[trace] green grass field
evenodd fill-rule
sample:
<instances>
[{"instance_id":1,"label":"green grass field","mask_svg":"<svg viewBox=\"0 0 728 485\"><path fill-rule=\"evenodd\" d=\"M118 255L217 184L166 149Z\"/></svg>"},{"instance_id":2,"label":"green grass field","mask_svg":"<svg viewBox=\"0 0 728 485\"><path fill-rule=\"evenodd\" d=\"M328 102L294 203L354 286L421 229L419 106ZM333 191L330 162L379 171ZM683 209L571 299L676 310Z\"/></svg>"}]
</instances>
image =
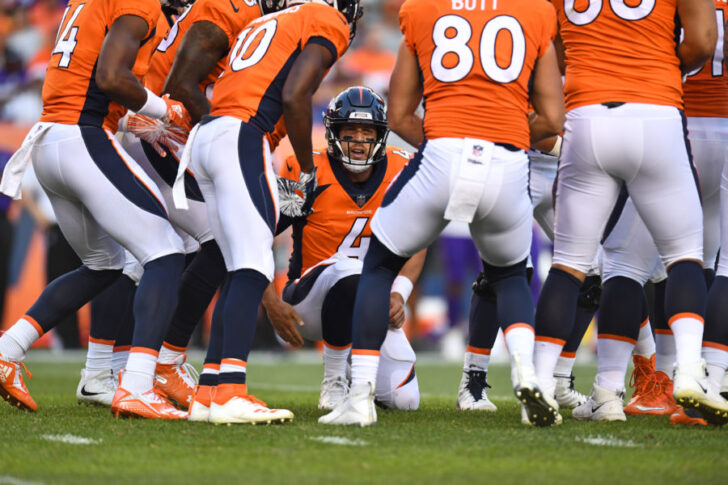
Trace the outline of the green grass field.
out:
<instances>
[{"instance_id":1,"label":"green grass field","mask_svg":"<svg viewBox=\"0 0 728 485\"><path fill-rule=\"evenodd\" d=\"M641 483L728 483L728 429L675 428L664 418L630 418L627 423L583 423L573 420L566 410L562 426L542 430L520 425L519 409L510 389L508 368L494 365L489 373L490 394L500 410L494 414L456 411L455 399L461 366L433 361L418 363L417 373L423 398L419 412L379 411L379 423L370 429L319 426L317 400L322 370L320 364L257 358L253 354L249 368L249 390L273 406L293 409L297 418L291 424L262 427L243 426L217 427L201 423L144 421L112 418L108 409L78 406L74 397L82 358L55 361L49 353L31 352L27 364L36 377L28 385L40 408L37 413L21 413L2 402L0 408L0 484L131 483L247 483L465 483L587 483ZM577 388L587 393L594 373L593 367L577 367ZM73 444L48 440L54 435L71 435L93 441L87 444ZM330 444L331 437L343 439Z\"/></svg>"}]
</instances>

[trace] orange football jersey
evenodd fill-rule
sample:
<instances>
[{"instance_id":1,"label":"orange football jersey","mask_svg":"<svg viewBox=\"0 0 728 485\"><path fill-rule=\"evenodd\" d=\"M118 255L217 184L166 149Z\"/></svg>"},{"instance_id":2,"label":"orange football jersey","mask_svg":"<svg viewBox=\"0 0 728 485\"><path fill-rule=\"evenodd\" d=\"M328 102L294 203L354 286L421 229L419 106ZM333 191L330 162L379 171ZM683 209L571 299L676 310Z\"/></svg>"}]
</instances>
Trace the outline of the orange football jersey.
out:
<instances>
[{"instance_id":1,"label":"orange football jersey","mask_svg":"<svg viewBox=\"0 0 728 485\"><path fill-rule=\"evenodd\" d=\"M118 17L126 15L138 16L147 22L148 32L141 44L132 72L140 79L148 71L150 57L159 40L156 34L156 26L161 13L160 0L70 0L58 32L56 43L48 68L42 92L43 110L41 121L104 127L116 132L119 118L126 112L126 108L112 100L98 88L94 79L98 57L107 32Z\"/></svg>"},{"instance_id":2,"label":"orange football jersey","mask_svg":"<svg viewBox=\"0 0 728 485\"><path fill-rule=\"evenodd\" d=\"M218 116L232 116L256 126L265 132L272 132L282 113L282 89L291 68L301 51L311 42L327 47L336 59L344 53L349 43L349 26L344 16L337 9L321 3L304 3L257 19L240 32L235 45L231 51L226 68L221 78L216 82L213 92L211 114Z\"/></svg>"},{"instance_id":3,"label":"orange football jersey","mask_svg":"<svg viewBox=\"0 0 728 485\"><path fill-rule=\"evenodd\" d=\"M677 54L676 17L676 0L552 0L559 17L561 38L565 47L566 67L565 94L567 111L581 106L612 102L629 102L682 107L682 87L680 64Z\"/></svg>"},{"instance_id":4,"label":"orange football jersey","mask_svg":"<svg viewBox=\"0 0 728 485\"><path fill-rule=\"evenodd\" d=\"M390 184L409 161L411 155L403 150L387 146L385 159L376 164L368 181L362 184L355 184L348 179L340 162L331 158L325 148L313 152L319 193L313 204L313 213L304 219L293 223L293 248L288 275L290 280L297 279L310 268L338 253L351 257L361 258L365 255L371 235L370 221L376 211L381 205L386 191ZM294 155L287 158L280 171L280 176L288 179L299 180L300 167Z\"/></svg>"},{"instance_id":5,"label":"orange football jersey","mask_svg":"<svg viewBox=\"0 0 728 485\"><path fill-rule=\"evenodd\" d=\"M724 0L715 0L717 26L719 34L714 55L703 68L689 75L686 82L683 86L684 94L685 112L688 117L728 117L728 76L723 60L723 47L725 23L728 18L728 3Z\"/></svg>"},{"instance_id":6,"label":"orange football jersey","mask_svg":"<svg viewBox=\"0 0 728 485\"><path fill-rule=\"evenodd\" d=\"M399 20L406 44L418 62L422 77L425 109L424 124L425 138L430 139L445 137L469 137L510 144L527 150L529 143L529 130L527 116L527 105L529 94L529 80L537 59L541 57L556 35L557 26L554 8L546 0L407 0L400 9Z\"/></svg>"},{"instance_id":7,"label":"orange football jersey","mask_svg":"<svg viewBox=\"0 0 728 485\"><path fill-rule=\"evenodd\" d=\"M213 23L223 31L228 39L228 49L232 48L237 36L243 28L252 21L261 16L260 8L255 0L198 0L180 16L165 38L159 45L153 56L149 72L145 78L145 86L160 96L165 81L173 62L178 48L185 34L193 24L202 21L207 21ZM204 92L208 86L213 85L227 65L224 57L200 85L200 89Z\"/></svg>"}]
</instances>

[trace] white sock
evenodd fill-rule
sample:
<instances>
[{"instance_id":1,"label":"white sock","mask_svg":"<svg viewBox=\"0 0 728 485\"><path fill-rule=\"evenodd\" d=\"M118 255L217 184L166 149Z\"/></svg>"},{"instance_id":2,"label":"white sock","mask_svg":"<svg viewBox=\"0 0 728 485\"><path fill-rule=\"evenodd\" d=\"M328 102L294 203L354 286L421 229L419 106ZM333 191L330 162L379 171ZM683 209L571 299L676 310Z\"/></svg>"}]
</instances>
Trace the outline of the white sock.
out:
<instances>
[{"instance_id":1,"label":"white sock","mask_svg":"<svg viewBox=\"0 0 728 485\"><path fill-rule=\"evenodd\" d=\"M702 347L702 356L705 360L709 378L716 389L720 389L723 378L728 367L728 351L721 348L714 347L712 343L708 343Z\"/></svg>"},{"instance_id":2,"label":"white sock","mask_svg":"<svg viewBox=\"0 0 728 485\"><path fill-rule=\"evenodd\" d=\"M676 352L676 361L678 365L689 364L694 364L701 359L702 339L704 326L702 320L694 317L692 314L679 314L671 318L670 327L675 338Z\"/></svg>"},{"instance_id":3,"label":"white sock","mask_svg":"<svg viewBox=\"0 0 728 485\"><path fill-rule=\"evenodd\" d=\"M660 371L666 374L672 379L674 366L676 359L676 353L675 338L670 330L658 329L655 336L656 344L656 361L655 365L656 371Z\"/></svg>"},{"instance_id":4,"label":"white sock","mask_svg":"<svg viewBox=\"0 0 728 485\"><path fill-rule=\"evenodd\" d=\"M511 325L505 329L504 336L507 348L511 356L511 365L514 365L513 355L517 355L522 363L527 365L533 363L533 358L535 334L532 326L520 323L516 323Z\"/></svg>"},{"instance_id":5,"label":"white sock","mask_svg":"<svg viewBox=\"0 0 728 485\"><path fill-rule=\"evenodd\" d=\"M111 359L114 376L117 376L119 372L125 368L127 363L130 351L129 352L130 346L122 346L118 347L115 347Z\"/></svg>"},{"instance_id":6,"label":"white sock","mask_svg":"<svg viewBox=\"0 0 728 485\"><path fill-rule=\"evenodd\" d=\"M334 347L330 346L324 342L323 354L324 362L324 378L327 378L339 376L345 377L346 371L347 360L351 349L351 345L343 347Z\"/></svg>"},{"instance_id":7,"label":"white sock","mask_svg":"<svg viewBox=\"0 0 728 485\"><path fill-rule=\"evenodd\" d=\"M656 352L655 340L652 333L651 325L649 319L647 319L641 324L637 342L634 349L634 353L643 357L650 359Z\"/></svg>"},{"instance_id":8,"label":"white sock","mask_svg":"<svg viewBox=\"0 0 728 485\"><path fill-rule=\"evenodd\" d=\"M379 362L379 351L374 355L367 353L356 353L359 352L369 352L371 351L352 350L352 387L356 385L364 384L368 382L376 383L376 379Z\"/></svg>"},{"instance_id":9,"label":"white sock","mask_svg":"<svg viewBox=\"0 0 728 485\"><path fill-rule=\"evenodd\" d=\"M533 358L537 377L540 386L542 390L554 389L554 371L559 357L563 347L563 343L557 343L552 341L540 340L536 340L535 343Z\"/></svg>"},{"instance_id":10,"label":"white sock","mask_svg":"<svg viewBox=\"0 0 728 485\"><path fill-rule=\"evenodd\" d=\"M598 369L596 379L596 383L600 386L611 391L622 391L625 387L625 376L635 343L611 338L604 338L600 336L597 341L598 359Z\"/></svg>"},{"instance_id":11,"label":"white sock","mask_svg":"<svg viewBox=\"0 0 728 485\"><path fill-rule=\"evenodd\" d=\"M112 369L112 361L114 342L113 340L105 340L89 337L85 368L88 371L98 371Z\"/></svg>"},{"instance_id":12,"label":"white sock","mask_svg":"<svg viewBox=\"0 0 728 485\"><path fill-rule=\"evenodd\" d=\"M185 353L186 348L173 346L165 342L164 342L160 350L159 355L158 364L174 364L177 358Z\"/></svg>"},{"instance_id":13,"label":"white sock","mask_svg":"<svg viewBox=\"0 0 728 485\"><path fill-rule=\"evenodd\" d=\"M487 372L490 359L491 349L482 349L468 345L464 357L464 371L474 370Z\"/></svg>"},{"instance_id":14,"label":"white sock","mask_svg":"<svg viewBox=\"0 0 728 485\"><path fill-rule=\"evenodd\" d=\"M30 347L42 334L42 329L36 322L27 316L20 319L12 326L0 336L0 355L9 360L22 360Z\"/></svg>"},{"instance_id":15,"label":"white sock","mask_svg":"<svg viewBox=\"0 0 728 485\"><path fill-rule=\"evenodd\" d=\"M554 377L570 377L572 373L573 368L575 361L575 353L568 352L561 352L556 363L554 371Z\"/></svg>"},{"instance_id":16,"label":"white sock","mask_svg":"<svg viewBox=\"0 0 728 485\"><path fill-rule=\"evenodd\" d=\"M136 351L132 349L129 354L128 360L122 378L121 386L125 389L133 393L143 393L153 389L154 376L157 360L157 355L142 351Z\"/></svg>"}]
</instances>

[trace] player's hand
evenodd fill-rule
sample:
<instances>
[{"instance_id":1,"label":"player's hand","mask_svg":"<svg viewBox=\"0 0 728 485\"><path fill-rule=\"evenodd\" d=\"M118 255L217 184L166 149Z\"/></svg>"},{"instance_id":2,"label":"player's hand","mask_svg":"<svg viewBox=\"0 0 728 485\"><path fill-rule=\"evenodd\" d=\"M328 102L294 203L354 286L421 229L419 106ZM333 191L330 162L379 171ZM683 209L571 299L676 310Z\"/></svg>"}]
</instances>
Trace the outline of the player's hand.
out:
<instances>
[{"instance_id":1,"label":"player's hand","mask_svg":"<svg viewBox=\"0 0 728 485\"><path fill-rule=\"evenodd\" d=\"M389 323L390 327L394 329L401 328L405 322L405 303L402 295L397 292L390 293L390 300Z\"/></svg>"},{"instance_id":2,"label":"player's hand","mask_svg":"<svg viewBox=\"0 0 728 485\"><path fill-rule=\"evenodd\" d=\"M298 189L303 193L304 203L302 208L302 212L307 213L311 213L314 200L316 196L317 183L316 170L315 165L312 170L307 173L303 171L300 172L299 177Z\"/></svg>"},{"instance_id":3,"label":"player's hand","mask_svg":"<svg viewBox=\"0 0 728 485\"><path fill-rule=\"evenodd\" d=\"M310 208L304 212L304 207L306 200L298 194L299 186L299 182L279 176L277 180L278 185L280 212L286 216L294 218L307 216L312 212Z\"/></svg>"},{"instance_id":4,"label":"player's hand","mask_svg":"<svg viewBox=\"0 0 728 485\"><path fill-rule=\"evenodd\" d=\"M167 106L167 110L165 115L162 120L164 122L170 125L176 126L182 129L185 133L189 133L192 127L191 124L191 118L187 110L181 102L171 99L168 93L161 97Z\"/></svg>"},{"instance_id":5,"label":"player's hand","mask_svg":"<svg viewBox=\"0 0 728 485\"><path fill-rule=\"evenodd\" d=\"M277 298L263 305L273 328L280 337L294 348L298 348L302 346L304 342L296 327L304 325L302 319L291 305Z\"/></svg>"},{"instance_id":6,"label":"player's hand","mask_svg":"<svg viewBox=\"0 0 728 485\"><path fill-rule=\"evenodd\" d=\"M161 120L156 119L143 115L130 113L126 119L124 129L150 144L160 156L166 157L167 153L163 145L168 145L172 142L178 143L184 145L187 136L178 129L173 130L165 125Z\"/></svg>"}]
</instances>

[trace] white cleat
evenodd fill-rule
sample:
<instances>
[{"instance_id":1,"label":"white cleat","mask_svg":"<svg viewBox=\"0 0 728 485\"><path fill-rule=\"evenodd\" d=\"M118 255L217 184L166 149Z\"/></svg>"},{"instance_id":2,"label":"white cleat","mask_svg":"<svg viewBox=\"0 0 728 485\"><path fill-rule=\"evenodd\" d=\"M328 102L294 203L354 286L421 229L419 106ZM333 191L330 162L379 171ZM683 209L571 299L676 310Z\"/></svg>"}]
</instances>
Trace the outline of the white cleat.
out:
<instances>
[{"instance_id":1,"label":"white cleat","mask_svg":"<svg viewBox=\"0 0 728 485\"><path fill-rule=\"evenodd\" d=\"M677 404L686 409L696 409L709 424L720 426L728 422L728 402L711 383L707 377L705 361L701 360L691 365L681 365L675 364L673 395Z\"/></svg>"},{"instance_id":2,"label":"white cleat","mask_svg":"<svg viewBox=\"0 0 728 485\"><path fill-rule=\"evenodd\" d=\"M332 410L345 400L349 392L349 386L348 382L344 376L335 376L333 377L325 378L321 383L320 398L318 404L318 409L331 411Z\"/></svg>"},{"instance_id":3,"label":"white cleat","mask_svg":"<svg viewBox=\"0 0 728 485\"><path fill-rule=\"evenodd\" d=\"M352 386L346 399L329 413L319 418L318 422L322 424L370 426L376 424L377 420L377 416L374 401L374 394L375 386L371 381L366 383Z\"/></svg>"},{"instance_id":4,"label":"white cleat","mask_svg":"<svg viewBox=\"0 0 728 485\"><path fill-rule=\"evenodd\" d=\"M96 371L89 371L86 369L81 369L81 379L77 387L76 394L79 404L94 405L110 407L117 388L117 382L111 369Z\"/></svg>"},{"instance_id":5,"label":"white cleat","mask_svg":"<svg viewBox=\"0 0 728 485\"><path fill-rule=\"evenodd\" d=\"M216 424L261 424L282 423L293 420L294 415L291 411L284 409L269 409L265 403L250 395L240 395L231 397L225 404L218 404L212 401L209 411L209 422Z\"/></svg>"},{"instance_id":6,"label":"white cleat","mask_svg":"<svg viewBox=\"0 0 728 485\"><path fill-rule=\"evenodd\" d=\"M558 411L558 405L551 395L551 393L542 392L538 385L534 367L530 361L523 362L517 354L512 354L512 368L511 372L515 395L522 404L526 411L526 416L530 424L541 427L550 426L560 424L561 417Z\"/></svg>"},{"instance_id":7,"label":"white cleat","mask_svg":"<svg viewBox=\"0 0 728 485\"><path fill-rule=\"evenodd\" d=\"M193 401L193 402L189 409L187 419L188 421L199 422L210 422L210 407L203 404L198 401Z\"/></svg>"},{"instance_id":8,"label":"white cleat","mask_svg":"<svg viewBox=\"0 0 728 485\"><path fill-rule=\"evenodd\" d=\"M587 401L588 397L574 389L574 376L555 376L554 377L556 385L554 392L554 397L559 406L560 409L573 409L583 404Z\"/></svg>"},{"instance_id":9,"label":"white cleat","mask_svg":"<svg viewBox=\"0 0 728 485\"><path fill-rule=\"evenodd\" d=\"M486 389L490 387L487 383L486 378L486 372L481 370L464 370L460 383L457 399L457 408L461 410L473 410L495 412L498 408L488 399Z\"/></svg>"},{"instance_id":10,"label":"white cleat","mask_svg":"<svg viewBox=\"0 0 728 485\"><path fill-rule=\"evenodd\" d=\"M582 420L605 421L626 421L626 416L623 410L624 402L625 390L611 391L600 386L595 383L591 394L587 401L573 410L572 415L575 419Z\"/></svg>"}]
</instances>

